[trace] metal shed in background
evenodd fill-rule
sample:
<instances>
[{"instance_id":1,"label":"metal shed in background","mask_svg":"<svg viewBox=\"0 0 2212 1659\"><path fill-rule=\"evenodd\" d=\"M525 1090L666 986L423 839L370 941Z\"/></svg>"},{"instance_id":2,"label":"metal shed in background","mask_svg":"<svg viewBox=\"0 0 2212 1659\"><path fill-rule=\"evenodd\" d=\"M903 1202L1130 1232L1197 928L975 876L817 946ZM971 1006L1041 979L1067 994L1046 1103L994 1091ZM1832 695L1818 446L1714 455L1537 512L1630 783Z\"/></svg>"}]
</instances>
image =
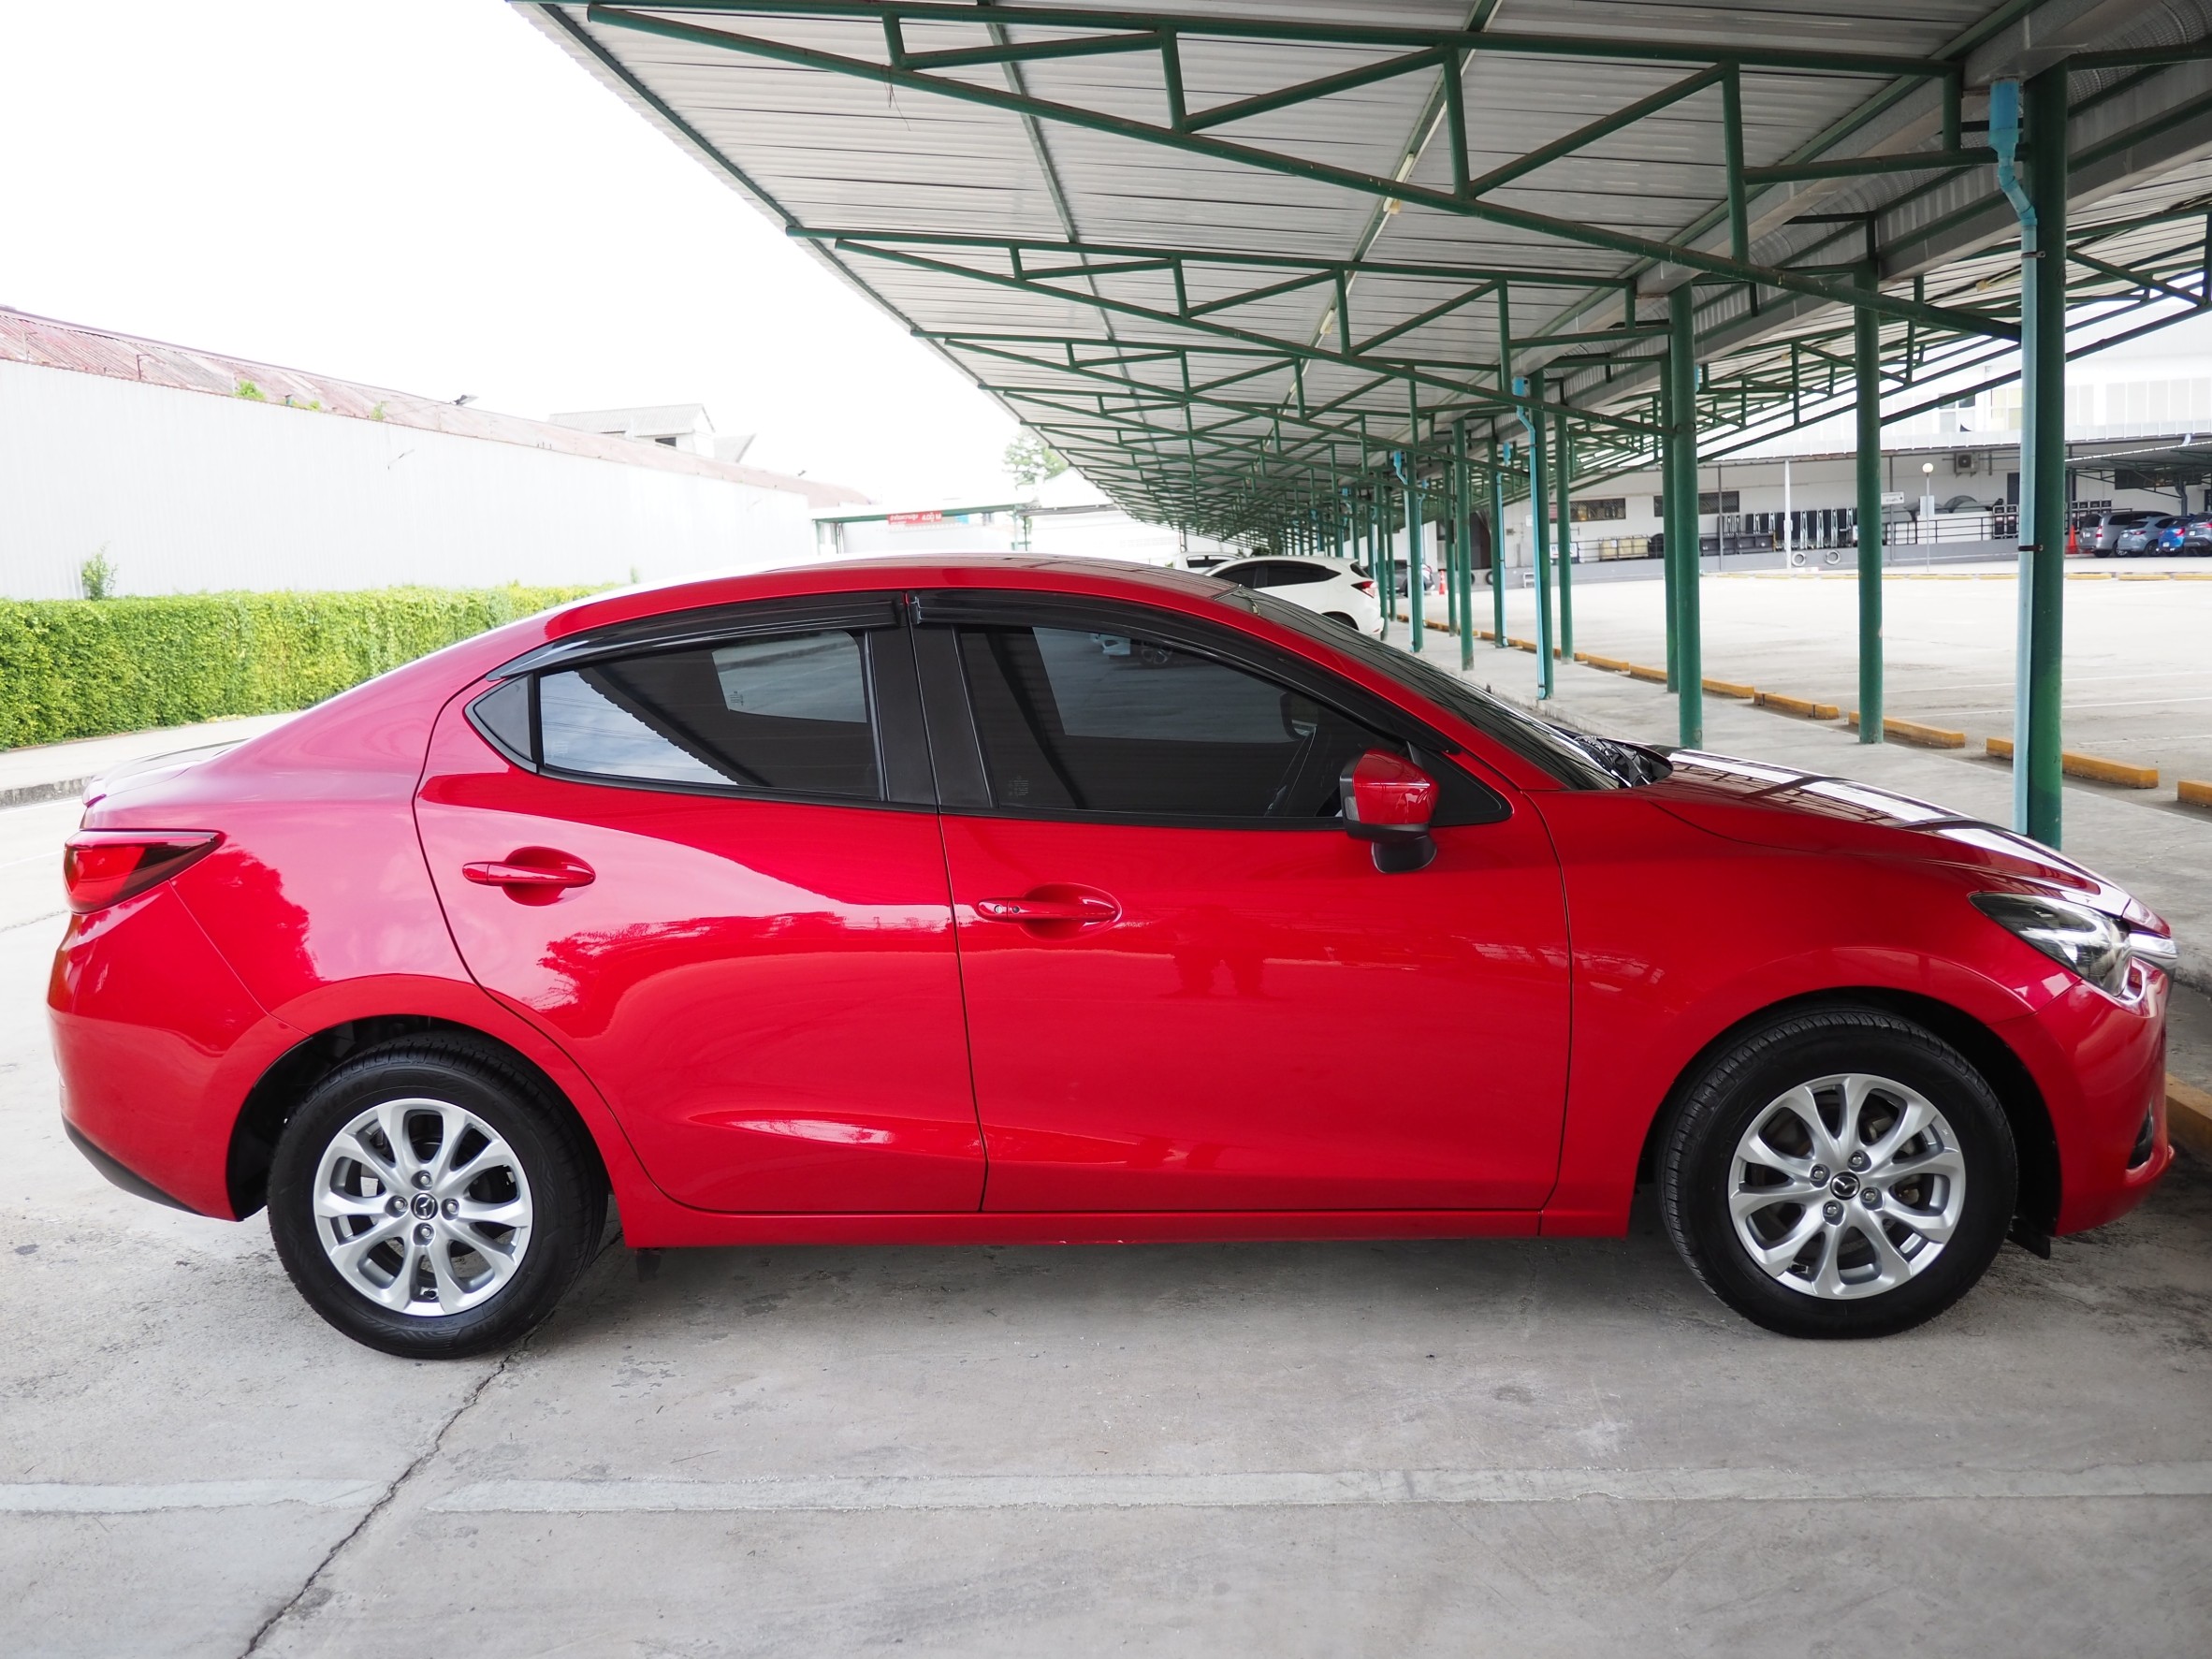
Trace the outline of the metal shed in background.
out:
<instances>
[{"instance_id":1,"label":"metal shed in background","mask_svg":"<svg viewBox=\"0 0 2212 1659\"><path fill-rule=\"evenodd\" d=\"M1547 539L1583 481L1656 463L1666 474L1668 665L1685 744L1701 740L1696 461L1855 406L1862 525L1880 525L1880 423L2009 378L2023 380L2017 824L2059 841L2060 580L2067 495L2062 426L2066 357L2205 309L2212 291L2212 5L2204 0L1757 0L1724 7L1667 0L1182 0L1182 5L726 0L618 6L532 2L536 21L591 71L1143 517L1288 549L1372 548L1388 526L1444 542L1463 665L1473 656L1476 550L1509 499L1531 498L1536 529L1539 695L1572 642L1572 589ZM1880 546L1860 537L1860 732L1882 738ZM1425 642L1416 585L1411 645Z\"/></svg>"}]
</instances>

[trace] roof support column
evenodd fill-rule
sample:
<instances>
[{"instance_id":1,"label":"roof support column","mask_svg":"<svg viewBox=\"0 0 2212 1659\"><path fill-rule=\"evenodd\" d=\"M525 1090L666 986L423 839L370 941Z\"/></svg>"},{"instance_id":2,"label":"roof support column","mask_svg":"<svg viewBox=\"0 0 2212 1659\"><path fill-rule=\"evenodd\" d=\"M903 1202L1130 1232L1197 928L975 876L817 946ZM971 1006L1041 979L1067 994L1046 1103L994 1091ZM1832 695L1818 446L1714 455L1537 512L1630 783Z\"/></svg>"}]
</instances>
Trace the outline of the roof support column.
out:
<instances>
[{"instance_id":1,"label":"roof support column","mask_svg":"<svg viewBox=\"0 0 2212 1659\"><path fill-rule=\"evenodd\" d=\"M1422 493L1419 488L1417 446L1419 440L1419 414L1418 384L1409 377L1406 386L1408 403L1408 425L1407 446L1402 453L1400 474L1405 492L1405 507L1408 609L1411 648L1418 654L1423 650L1426 633L1423 612L1425 587L1422 553Z\"/></svg>"},{"instance_id":2,"label":"roof support column","mask_svg":"<svg viewBox=\"0 0 2212 1659\"><path fill-rule=\"evenodd\" d=\"M1454 424L1454 478L1455 529L1460 556L1458 573L1460 658L1463 672L1472 667L1475 629L1472 612L1473 586L1473 528L1475 517L1465 421Z\"/></svg>"},{"instance_id":3,"label":"roof support column","mask_svg":"<svg viewBox=\"0 0 2212 1659\"><path fill-rule=\"evenodd\" d=\"M1528 459L1531 498L1531 524L1536 610L1535 642L1538 659L1537 699L1549 700L1554 691L1554 652L1550 533L1548 423L1540 409L1533 415L1524 407L1521 416L1528 434ZM1541 373L1514 383L1516 393L1537 401L1544 396Z\"/></svg>"},{"instance_id":4,"label":"roof support column","mask_svg":"<svg viewBox=\"0 0 2212 1659\"><path fill-rule=\"evenodd\" d=\"M1673 604L1669 618L1670 666L1678 692L1679 737L1682 747L1695 749L1703 744L1699 585L1702 566L1697 469L1694 294L1687 280L1668 293L1669 348L1666 369L1670 392L1666 443L1666 551L1675 575Z\"/></svg>"},{"instance_id":5,"label":"roof support column","mask_svg":"<svg viewBox=\"0 0 2212 1659\"><path fill-rule=\"evenodd\" d=\"M1493 618L1493 648L1506 649L1507 642L1505 607L1504 548L1504 475L1495 431L1489 438L1487 454L1490 486L1489 545L1489 566Z\"/></svg>"},{"instance_id":6,"label":"roof support column","mask_svg":"<svg viewBox=\"0 0 2212 1659\"><path fill-rule=\"evenodd\" d=\"M2023 230L2023 440L2019 584L2020 646L2016 669L2018 717L2015 736L2015 827L2054 848L2061 845L2063 560L2066 531L2066 440L2065 244L2069 164L2066 66L2062 64L2026 82L2024 122L2034 222Z\"/></svg>"},{"instance_id":7,"label":"roof support column","mask_svg":"<svg viewBox=\"0 0 2212 1659\"><path fill-rule=\"evenodd\" d=\"M1863 308L1854 311L1854 329L1856 436L1855 470L1858 622L1858 734L1861 744L1880 744L1885 735L1883 617L1884 542L1879 317Z\"/></svg>"},{"instance_id":8,"label":"roof support column","mask_svg":"<svg viewBox=\"0 0 2212 1659\"><path fill-rule=\"evenodd\" d=\"M1558 590L1558 650L1561 661L1571 662L1574 658L1571 578L1572 550L1570 491L1571 441L1566 415L1563 413L1554 416Z\"/></svg>"}]
</instances>

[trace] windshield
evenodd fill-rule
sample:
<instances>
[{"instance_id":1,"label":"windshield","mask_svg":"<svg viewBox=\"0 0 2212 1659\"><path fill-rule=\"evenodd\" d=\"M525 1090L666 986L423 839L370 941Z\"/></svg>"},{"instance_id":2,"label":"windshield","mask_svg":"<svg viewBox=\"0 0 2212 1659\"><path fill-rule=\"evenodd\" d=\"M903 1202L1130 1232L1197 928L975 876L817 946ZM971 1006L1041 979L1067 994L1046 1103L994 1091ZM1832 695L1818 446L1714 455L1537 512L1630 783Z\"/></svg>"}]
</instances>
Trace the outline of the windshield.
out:
<instances>
[{"instance_id":1,"label":"windshield","mask_svg":"<svg viewBox=\"0 0 2212 1659\"><path fill-rule=\"evenodd\" d=\"M1239 589L1221 595L1220 600L1342 651L1459 717L1571 788L1596 790L1651 782L1667 771L1665 761L1635 746L1569 732L1538 720L1426 662L1314 613L1264 594Z\"/></svg>"}]
</instances>

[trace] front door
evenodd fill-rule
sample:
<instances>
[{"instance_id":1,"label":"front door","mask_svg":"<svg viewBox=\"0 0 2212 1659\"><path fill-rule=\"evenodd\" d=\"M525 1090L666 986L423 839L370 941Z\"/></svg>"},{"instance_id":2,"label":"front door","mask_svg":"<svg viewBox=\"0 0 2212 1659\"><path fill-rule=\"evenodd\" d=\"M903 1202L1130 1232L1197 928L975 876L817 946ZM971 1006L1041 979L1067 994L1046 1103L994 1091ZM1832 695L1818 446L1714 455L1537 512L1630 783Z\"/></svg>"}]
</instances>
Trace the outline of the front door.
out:
<instances>
[{"instance_id":1,"label":"front door","mask_svg":"<svg viewBox=\"0 0 2212 1659\"><path fill-rule=\"evenodd\" d=\"M837 618L720 617L720 636L565 656L445 712L435 733L416 810L425 851L461 954L476 979L562 1045L600 1087L656 1183L678 1201L720 1212L973 1212L981 1201L984 1160L969 1084L950 904L906 630L888 598L871 606L842 603Z\"/></svg>"},{"instance_id":2,"label":"front door","mask_svg":"<svg viewBox=\"0 0 2212 1659\"><path fill-rule=\"evenodd\" d=\"M1368 748L1408 750L1404 720L1352 686L1284 660L1275 674L1231 637L1217 655L1183 627L1151 638L1139 619L1009 607L919 633L947 804L943 825L963 964L977 1099L991 1162L984 1209L1005 1212L1537 1208L1555 1179L1565 1088L1569 980L1561 875L1535 813L1433 752L1412 750L1445 786L1435 861L1416 874L1383 875L1337 819L1336 780L1346 761ZM973 749L950 754L942 739L959 698ZM964 761L980 775L962 803Z\"/></svg>"}]
</instances>

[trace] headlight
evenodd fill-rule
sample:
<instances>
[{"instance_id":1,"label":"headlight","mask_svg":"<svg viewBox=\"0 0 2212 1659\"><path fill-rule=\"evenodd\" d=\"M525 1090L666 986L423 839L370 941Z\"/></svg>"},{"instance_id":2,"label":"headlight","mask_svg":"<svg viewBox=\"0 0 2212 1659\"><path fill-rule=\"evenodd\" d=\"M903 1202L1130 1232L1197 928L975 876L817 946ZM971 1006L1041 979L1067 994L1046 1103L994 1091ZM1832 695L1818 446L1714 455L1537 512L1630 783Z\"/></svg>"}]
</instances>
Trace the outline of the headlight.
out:
<instances>
[{"instance_id":1,"label":"headlight","mask_svg":"<svg viewBox=\"0 0 2212 1659\"><path fill-rule=\"evenodd\" d=\"M2129 996L2129 964L2137 957L2169 969L2177 954L2172 939L2133 931L2118 919L2085 906L2055 897L1999 893L1972 895L1972 902L1985 914L2030 945L2115 997Z\"/></svg>"}]
</instances>

